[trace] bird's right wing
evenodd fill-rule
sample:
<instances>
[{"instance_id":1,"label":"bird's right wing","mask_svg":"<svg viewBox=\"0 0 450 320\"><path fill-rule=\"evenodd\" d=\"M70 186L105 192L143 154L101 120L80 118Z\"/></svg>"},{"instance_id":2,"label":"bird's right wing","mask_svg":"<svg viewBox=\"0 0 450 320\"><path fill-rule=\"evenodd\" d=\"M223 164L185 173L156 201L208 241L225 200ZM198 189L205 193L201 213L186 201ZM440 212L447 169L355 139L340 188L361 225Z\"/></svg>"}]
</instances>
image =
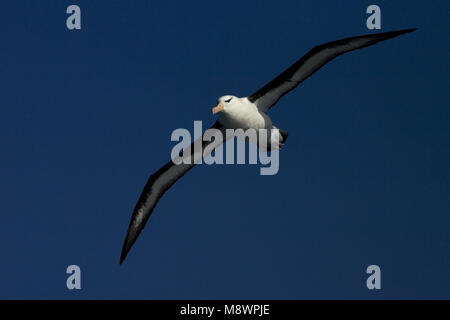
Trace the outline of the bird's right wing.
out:
<instances>
[{"instance_id":1,"label":"bird's right wing","mask_svg":"<svg viewBox=\"0 0 450 320\"><path fill-rule=\"evenodd\" d=\"M201 150L195 150L196 141L191 146L183 151L183 155L179 155L178 160L189 158L189 163L184 163L176 164L172 161L170 161L149 177L133 212L128 230L123 246L120 259L120 264L125 259L130 249L144 227L157 203L162 196L174 183L191 169L204 157L208 156L212 151L223 143L227 138L225 134L225 130L221 124L217 121L210 129L216 129L222 131L223 140L210 139L213 141L204 141L205 134L198 140L201 140ZM210 152L204 153L205 147Z\"/></svg>"},{"instance_id":2,"label":"bird's right wing","mask_svg":"<svg viewBox=\"0 0 450 320\"><path fill-rule=\"evenodd\" d=\"M248 97L249 100L257 105L258 109L264 112L268 110L284 95L298 86L302 82L311 75L327 63L338 56L350 51L366 47L391 38L416 30L415 28L389 32L379 33L353 37L343 39L327 43L317 46L312 49L305 55L274 79L263 87Z\"/></svg>"}]
</instances>

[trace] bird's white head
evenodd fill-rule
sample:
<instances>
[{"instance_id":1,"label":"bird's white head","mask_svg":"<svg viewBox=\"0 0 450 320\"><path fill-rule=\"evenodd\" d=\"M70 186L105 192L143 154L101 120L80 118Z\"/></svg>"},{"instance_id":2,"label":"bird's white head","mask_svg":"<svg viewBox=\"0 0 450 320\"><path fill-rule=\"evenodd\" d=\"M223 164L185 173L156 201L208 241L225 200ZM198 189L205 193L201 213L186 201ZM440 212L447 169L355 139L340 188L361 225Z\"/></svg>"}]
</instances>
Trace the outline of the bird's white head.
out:
<instances>
[{"instance_id":1,"label":"bird's white head","mask_svg":"<svg viewBox=\"0 0 450 320\"><path fill-rule=\"evenodd\" d=\"M225 112L238 105L239 105L240 98L230 95L227 95L223 96L218 99L218 103L216 107L212 108L212 113L214 114L220 112Z\"/></svg>"}]
</instances>

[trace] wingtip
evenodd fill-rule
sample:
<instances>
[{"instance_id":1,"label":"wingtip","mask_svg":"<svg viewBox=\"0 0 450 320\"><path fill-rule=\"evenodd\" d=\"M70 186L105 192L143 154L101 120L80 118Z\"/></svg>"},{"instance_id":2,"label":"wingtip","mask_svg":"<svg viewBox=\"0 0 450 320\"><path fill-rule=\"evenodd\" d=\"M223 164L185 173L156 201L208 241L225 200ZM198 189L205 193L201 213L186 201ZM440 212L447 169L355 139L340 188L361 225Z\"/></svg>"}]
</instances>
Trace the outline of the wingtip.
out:
<instances>
[{"instance_id":1,"label":"wingtip","mask_svg":"<svg viewBox=\"0 0 450 320\"><path fill-rule=\"evenodd\" d=\"M127 246L127 241L125 241L124 245L121 252L120 259L120 264L121 266L123 262L127 256L128 253L130 248L128 247Z\"/></svg>"},{"instance_id":2,"label":"wingtip","mask_svg":"<svg viewBox=\"0 0 450 320\"><path fill-rule=\"evenodd\" d=\"M408 33L413 32L419 29L417 28L410 28L406 29L396 30L388 32L380 33L380 35L385 35L390 37L388 38L394 37Z\"/></svg>"},{"instance_id":3,"label":"wingtip","mask_svg":"<svg viewBox=\"0 0 450 320\"><path fill-rule=\"evenodd\" d=\"M141 231L137 232L134 228L130 227L127 232L123 245L120 258L120 264L124 263L123 262L126 258L128 254L136 240L140 232Z\"/></svg>"},{"instance_id":4,"label":"wingtip","mask_svg":"<svg viewBox=\"0 0 450 320\"><path fill-rule=\"evenodd\" d=\"M416 26L415 28L401 29L403 30L393 31L393 32L398 34L399 35L408 33L413 32L419 29Z\"/></svg>"},{"instance_id":5,"label":"wingtip","mask_svg":"<svg viewBox=\"0 0 450 320\"><path fill-rule=\"evenodd\" d=\"M402 30L399 31L404 31L404 33L413 32L419 29L418 27L413 27L415 28L411 28Z\"/></svg>"},{"instance_id":6,"label":"wingtip","mask_svg":"<svg viewBox=\"0 0 450 320\"><path fill-rule=\"evenodd\" d=\"M418 28L407 28L409 29L404 29L391 31L378 33L373 34L373 37L379 41L381 41L393 38L418 30Z\"/></svg>"}]
</instances>

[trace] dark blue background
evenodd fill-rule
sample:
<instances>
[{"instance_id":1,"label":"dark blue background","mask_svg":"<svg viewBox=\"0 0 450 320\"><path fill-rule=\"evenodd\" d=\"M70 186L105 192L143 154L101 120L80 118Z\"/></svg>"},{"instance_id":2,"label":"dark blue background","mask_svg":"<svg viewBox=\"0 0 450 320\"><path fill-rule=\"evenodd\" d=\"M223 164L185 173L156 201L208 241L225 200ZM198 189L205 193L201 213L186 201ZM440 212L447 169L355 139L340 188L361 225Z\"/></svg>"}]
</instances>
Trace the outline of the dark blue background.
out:
<instances>
[{"instance_id":1,"label":"dark blue background","mask_svg":"<svg viewBox=\"0 0 450 320\"><path fill-rule=\"evenodd\" d=\"M0 4L1 37L0 64L0 198L0 298L286 298L450 298L450 217L449 86L449 1L375 1L382 9L382 32L418 26L421 30L338 58L282 99L270 113L276 125L290 132L289 140L281 154L279 175L261 177L257 165L195 167L162 198L148 224L123 265L119 265L119 256L133 207L149 175L169 160L172 143L169 134L178 127L193 129L193 120L203 120L206 127L215 121L210 109L222 94L246 96L266 83L315 45L340 38L367 33L365 11L370 2L304 1L213 2L93 1L10 1ZM382 291L369 291L366 287L366 266L377 263L382 269ZM69 31L66 27L66 7L72 3L82 7L82 31ZM66 289L66 267L72 263L82 267L82 291Z\"/></svg>"}]
</instances>

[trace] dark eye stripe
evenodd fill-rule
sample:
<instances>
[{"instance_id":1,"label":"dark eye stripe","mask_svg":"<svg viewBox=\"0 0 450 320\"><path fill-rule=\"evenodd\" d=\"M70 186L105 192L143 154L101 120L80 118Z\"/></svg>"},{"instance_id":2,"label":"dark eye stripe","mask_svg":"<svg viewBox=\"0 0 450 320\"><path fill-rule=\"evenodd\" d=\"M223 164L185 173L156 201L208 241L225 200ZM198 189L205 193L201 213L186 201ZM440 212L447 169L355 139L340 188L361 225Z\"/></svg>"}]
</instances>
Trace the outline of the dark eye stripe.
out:
<instances>
[{"instance_id":1,"label":"dark eye stripe","mask_svg":"<svg viewBox=\"0 0 450 320\"><path fill-rule=\"evenodd\" d=\"M228 103L229 102L233 99L231 98L227 100L224 101Z\"/></svg>"}]
</instances>

